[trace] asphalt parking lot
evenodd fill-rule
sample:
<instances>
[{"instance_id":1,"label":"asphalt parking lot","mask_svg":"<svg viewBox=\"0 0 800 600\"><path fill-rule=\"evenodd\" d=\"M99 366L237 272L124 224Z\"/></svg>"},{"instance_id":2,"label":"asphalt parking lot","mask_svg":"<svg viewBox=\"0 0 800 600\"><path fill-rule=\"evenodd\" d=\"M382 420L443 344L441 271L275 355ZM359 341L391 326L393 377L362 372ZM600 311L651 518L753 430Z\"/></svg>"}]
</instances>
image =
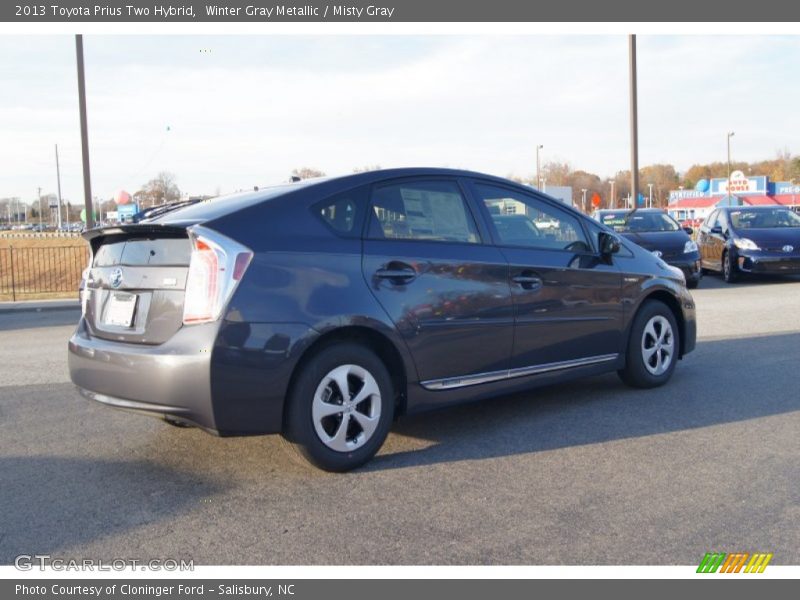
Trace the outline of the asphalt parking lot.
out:
<instances>
[{"instance_id":1,"label":"asphalt parking lot","mask_svg":"<svg viewBox=\"0 0 800 600\"><path fill-rule=\"evenodd\" d=\"M731 286L709 276L695 292L699 324L698 349L681 362L670 384L658 390L632 391L613 375L399 420L379 456L364 469L345 475L326 474L293 463L275 437L220 439L192 429L177 429L155 419L120 412L83 400L69 383L65 348L78 312L0 314L0 563L9 565L17 554L43 553L66 558L192 558L198 564L697 564L707 550L774 552L773 564L800 564L800 278L751 281Z\"/></svg>"}]
</instances>

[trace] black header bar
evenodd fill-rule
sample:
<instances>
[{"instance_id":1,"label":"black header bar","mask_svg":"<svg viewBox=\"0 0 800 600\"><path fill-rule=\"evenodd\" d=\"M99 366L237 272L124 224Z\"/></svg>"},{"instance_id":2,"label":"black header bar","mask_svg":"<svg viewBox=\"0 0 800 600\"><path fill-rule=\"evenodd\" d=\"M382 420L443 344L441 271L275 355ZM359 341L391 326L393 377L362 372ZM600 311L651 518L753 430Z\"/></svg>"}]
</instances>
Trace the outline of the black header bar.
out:
<instances>
[{"instance_id":1,"label":"black header bar","mask_svg":"<svg viewBox=\"0 0 800 600\"><path fill-rule=\"evenodd\" d=\"M584 22L792 22L800 20L800 4L778 0L760 0L756 3L743 0L671 0L663 2L649 2L642 0L535 0L352 0L339 3L330 1L310 0L303 2L272 2L264 0L156 0L152 1L122 0L4 0L0 4L0 22L251 22Z\"/></svg>"}]
</instances>

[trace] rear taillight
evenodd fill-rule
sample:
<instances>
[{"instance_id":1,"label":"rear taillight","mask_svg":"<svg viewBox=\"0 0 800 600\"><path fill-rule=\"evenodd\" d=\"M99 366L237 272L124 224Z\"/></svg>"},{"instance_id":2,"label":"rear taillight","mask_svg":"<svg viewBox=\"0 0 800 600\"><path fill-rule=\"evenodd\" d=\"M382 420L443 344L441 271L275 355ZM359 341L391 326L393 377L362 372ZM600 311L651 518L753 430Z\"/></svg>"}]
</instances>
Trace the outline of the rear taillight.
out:
<instances>
[{"instance_id":1,"label":"rear taillight","mask_svg":"<svg viewBox=\"0 0 800 600\"><path fill-rule=\"evenodd\" d=\"M184 324L192 324L213 321L219 318L252 259L253 253L245 247L216 232L201 226L195 226L189 230L193 246L186 283L183 319Z\"/></svg>"}]
</instances>

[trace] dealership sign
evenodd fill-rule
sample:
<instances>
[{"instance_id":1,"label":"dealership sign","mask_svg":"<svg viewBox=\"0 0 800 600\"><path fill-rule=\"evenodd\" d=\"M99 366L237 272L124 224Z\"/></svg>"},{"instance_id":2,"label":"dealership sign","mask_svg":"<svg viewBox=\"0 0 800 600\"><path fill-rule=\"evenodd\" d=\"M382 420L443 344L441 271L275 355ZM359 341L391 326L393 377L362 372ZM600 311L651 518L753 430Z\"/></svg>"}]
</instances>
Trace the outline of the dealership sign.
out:
<instances>
[{"instance_id":1,"label":"dealership sign","mask_svg":"<svg viewBox=\"0 0 800 600\"><path fill-rule=\"evenodd\" d=\"M791 182L776 182L775 185L775 194L800 194L800 186L795 185Z\"/></svg>"},{"instance_id":2,"label":"dealership sign","mask_svg":"<svg viewBox=\"0 0 800 600\"><path fill-rule=\"evenodd\" d=\"M712 179L710 183L710 195L739 194L758 194L765 195L767 192L767 176L754 176L748 177L741 171L737 170L732 172L730 178L730 186L727 178L722 178Z\"/></svg>"},{"instance_id":3,"label":"dealership sign","mask_svg":"<svg viewBox=\"0 0 800 600\"><path fill-rule=\"evenodd\" d=\"M708 196L706 192L693 189L683 189L681 190L673 190L669 192L669 200L670 202L681 199L688 198L700 198Z\"/></svg>"}]
</instances>

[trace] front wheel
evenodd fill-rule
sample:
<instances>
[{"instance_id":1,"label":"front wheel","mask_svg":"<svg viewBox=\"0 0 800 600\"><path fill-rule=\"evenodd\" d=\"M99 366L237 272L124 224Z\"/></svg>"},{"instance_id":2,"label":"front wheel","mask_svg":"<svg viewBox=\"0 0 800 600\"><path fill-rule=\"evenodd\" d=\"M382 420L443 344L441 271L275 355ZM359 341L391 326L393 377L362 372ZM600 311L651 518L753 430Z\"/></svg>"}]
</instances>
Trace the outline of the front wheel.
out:
<instances>
[{"instance_id":1,"label":"front wheel","mask_svg":"<svg viewBox=\"0 0 800 600\"><path fill-rule=\"evenodd\" d=\"M648 300L640 309L633 322L627 348L626 367L617 373L625 383L631 386L641 388L651 388L661 386L669 380L675 368L679 352L679 332L675 318L671 310L662 302L655 300Z\"/></svg>"},{"instance_id":2,"label":"front wheel","mask_svg":"<svg viewBox=\"0 0 800 600\"><path fill-rule=\"evenodd\" d=\"M291 448L311 463L324 470L339 472L348 471L364 464L376 454L387 436L394 414L394 392L390 376L383 362L366 347L351 343L340 343L323 349L301 368L288 398L283 436Z\"/></svg>"},{"instance_id":3,"label":"front wheel","mask_svg":"<svg viewBox=\"0 0 800 600\"><path fill-rule=\"evenodd\" d=\"M723 276L724 280L728 283L733 283L737 281L739 273L735 260L730 251L726 251L722 256Z\"/></svg>"}]
</instances>

